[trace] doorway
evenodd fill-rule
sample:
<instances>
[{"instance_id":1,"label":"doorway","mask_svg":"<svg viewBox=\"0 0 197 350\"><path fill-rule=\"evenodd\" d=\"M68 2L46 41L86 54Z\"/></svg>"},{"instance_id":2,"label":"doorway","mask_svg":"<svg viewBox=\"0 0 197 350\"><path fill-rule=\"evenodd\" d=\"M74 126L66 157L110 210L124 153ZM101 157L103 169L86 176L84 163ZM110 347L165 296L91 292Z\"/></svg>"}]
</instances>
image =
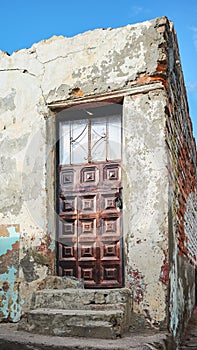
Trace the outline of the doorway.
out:
<instances>
[{"instance_id":1,"label":"doorway","mask_svg":"<svg viewBox=\"0 0 197 350\"><path fill-rule=\"evenodd\" d=\"M122 208L121 151L122 137L121 118L122 104L108 104L104 106L92 107L85 107L72 110L68 109L61 112L58 117L57 126L58 139L57 156L58 160L57 169L57 211L58 215L57 230L57 267L59 276L72 276L84 279L85 288L113 288L122 287L123 283L122 220Z\"/></svg>"}]
</instances>

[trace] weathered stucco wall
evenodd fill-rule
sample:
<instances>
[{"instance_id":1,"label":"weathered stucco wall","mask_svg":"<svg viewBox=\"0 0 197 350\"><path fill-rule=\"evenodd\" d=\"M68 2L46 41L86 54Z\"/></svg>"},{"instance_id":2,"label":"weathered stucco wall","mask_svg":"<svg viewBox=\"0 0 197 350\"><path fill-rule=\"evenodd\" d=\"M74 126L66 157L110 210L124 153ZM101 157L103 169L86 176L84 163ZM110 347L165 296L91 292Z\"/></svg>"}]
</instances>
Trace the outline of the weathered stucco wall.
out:
<instances>
[{"instance_id":1,"label":"weathered stucco wall","mask_svg":"<svg viewBox=\"0 0 197 350\"><path fill-rule=\"evenodd\" d=\"M167 219L168 207L168 194L165 143L165 112L166 97L165 90L158 90L127 97L124 106L124 123L123 128L125 135L124 139L125 143L123 149L123 166L125 166L125 180L126 184L125 193L124 225L125 233L125 238L128 249L126 258L127 264L127 285L133 289L134 297L134 310L137 314L140 312L151 325L157 326L162 324L166 324L166 301L168 281L168 239L167 235L168 229Z\"/></svg>"},{"instance_id":2,"label":"weathered stucco wall","mask_svg":"<svg viewBox=\"0 0 197 350\"><path fill-rule=\"evenodd\" d=\"M0 205L0 221L4 231L9 233L8 238L0 238L4 243L3 252L1 249L1 279L2 283L8 283L7 289L1 297L2 301L1 315L2 319L7 318L17 320L20 315L20 308L18 308L18 315L13 315L15 308L16 293L14 293L14 283L18 285L17 289L21 289L26 292L21 294L20 305L25 305L25 299L29 302L28 287L30 291L35 280L43 278L50 269L48 259L49 240L46 228L46 199L45 176L45 158L46 128L44 114L45 103L43 98L39 80L32 74L27 73L9 62L9 56L7 56L8 66L4 70L1 66L0 78L0 146L1 150L0 161L1 162L0 175L1 196ZM18 226L17 235L10 234L10 227ZM5 300L8 300L9 307L6 311ZM15 239L10 246L10 240L12 237ZM14 259L18 253L18 260ZM4 59L1 59L1 65Z\"/></svg>"},{"instance_id":3,"label":"weathered stucco wall","mask_svg":"<svg viewBox=\"0 0 197 350\"><path fill-rule=\"evenodd\" d=\"M170 327L176 336L184 312L190 313L193 305L194 270L189 262L178 254L178 249L184 253L184 249L180 249L180 241L186 248L190 258L195 263L193 237L194 223L191 219L194 212L193 203L195 199L194 184L195 180L195 149L189 117L181 111L184 107L187 112L186 94L183 86L183 79L175 36L172 26L165 17L150 21L117 29L100 29L71 38L57 37L35 44L29 49L19 51L10 56L5 53L0 52L0 137L1 155L0 182L2 190L0 205L0 216L3 234L0 232L0 239L5 245L0 251L0 313L1 319L18 320L21 312L29 307L31 293L46 275L55 273L55 121L59 108L67 107L85 102L119 97L123 97L123 129L124 225L125 283L133 292L133 306L135 313L151 326L167 326L168 310L171 301L170 318ZM189 167L187 174L191 173L192 187L187 192L187 202L184 208L176 195L185 191L185 184L181 187L181 176L176 176L180 154L179 150L181 134L187 135L186 145L191 149L186 157L187 162L182 165L184 169ZM181 222L178 215L184 216L185 234L188 239L181 240ZM188 306L182 303L188 291L190 296ZM183 105L177 105L181 95L184 101ZM189 288L185 284L191 274ZM180 123L180 116L189 123ZM175 242L179 238L179 249ZM10 257L19 256L15 261ZM13 317L13 309L18 311ZM15 228L14 237L11 227ZM178 129L175 122L180 124Z\"/></svg>"}]
</instances>

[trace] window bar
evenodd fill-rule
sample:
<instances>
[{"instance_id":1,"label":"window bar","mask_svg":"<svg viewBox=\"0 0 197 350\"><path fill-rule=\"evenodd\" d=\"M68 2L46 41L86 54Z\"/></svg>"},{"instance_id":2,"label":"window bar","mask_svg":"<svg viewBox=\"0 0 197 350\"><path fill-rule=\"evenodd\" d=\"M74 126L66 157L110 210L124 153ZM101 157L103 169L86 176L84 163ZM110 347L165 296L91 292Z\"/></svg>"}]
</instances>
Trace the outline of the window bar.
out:
<instances>
[{"instance_id":1,"label":"window bar","mask_svg":"<svg viewBox=\"0 0 197 350\"><path fill-rule=\"evenodd\" d=\"M63 154L65 146L64 145L63 131L61 130L63 130L62 123L59 123L59 140L57 140L59 143L59 155L60 163L63 164Z\"/></svg>"},{"instance_id":2,"label":"window bar","mask_svg":"<svg viewBox=\"0 0 197 350\"><path fill-rule=\"evenodd\" d=\"M106 161L108 160L109 156L109 121L107 116L106 121Z\"/></svg>"},{"instance_id":3,"label":"window bar","mask_svg":"<svg viewBox=\"0 0 197 350\"><path fill-rule=\"evenodd\" d=\"M88 163L91 163L92 159L91 152L91 121L89 118L88 123Z\"/></svg>"},{"instance_id":4,"label":"window bar","mask_svg":"<svg viewBox=\"0 0 197 350\"><path fill-rule=\"evenodd\" d=\"M69 152L70 164L72 164L72 134L71 130L72 126L71 121L69 121L69 132L70 146Z\"/></svg>"}]
</instances>

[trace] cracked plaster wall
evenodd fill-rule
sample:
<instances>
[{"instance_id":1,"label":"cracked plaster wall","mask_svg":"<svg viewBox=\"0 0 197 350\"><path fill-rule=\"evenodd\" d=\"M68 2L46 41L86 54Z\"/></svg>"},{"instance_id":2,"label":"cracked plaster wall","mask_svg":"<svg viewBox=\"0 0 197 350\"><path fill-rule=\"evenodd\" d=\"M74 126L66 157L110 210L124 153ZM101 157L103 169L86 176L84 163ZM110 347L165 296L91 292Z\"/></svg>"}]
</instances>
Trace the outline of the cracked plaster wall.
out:
<instances>
[{"instance_id":1,"label":"cracked plaster wall","mask_svg":"<svg viewBox=\"0 0 197 350\"><path fill-rule=\"evenodd\" d=\"M123 105L123 136L124 210L125 275L126 285L133 290L134 310L137 315L142 315L147 323L153 326L166 326L168 314L166 301L168 296L169 265L173 259L168 251L169 241L169 209L168 205L169 195L168 189L167 156L165 141L166 106L170 93L168 88L173 84L175 72L175 63L179 56L173 49L175 35L172 26L166 18L159 18L154 20L115 29L99 29L75 36L74 38L56 37L34 44L31 48L18 51L9 56L0 51L0 146L2 151L0 157L0 184L2 189L0 205L0 213L1 223L6 227L12 224L20 225L18 272L20 280L19 289L24 311L28 309L31 292L37 288L37 283L48 274L54 273L55 256L54 251L55 232L54 225L54 154L55 132L54 123L55 112L50 111L48 104L64 100L70 102L97 95L103 95L130 88L131 96L125 97ZM171 276L179 273L178 265L172 263ZM180 295L178 308L183 310L183 301ZM177 251L172 239L173 255ZM131 91L137 87L142 92L136 93ZM174 306L173 315L177 316L177 310Z\"/></svg>"},{"instance_id":2,"label":"cracked plaster wall","mask_svg":"<svg viewBox=\"0 0 197 350\"><path fill-rule=\"evenodd\" d=\"M74 88L80 88L83 95L91 95L116 90L128 85L138 77L145 73L151 74L156 72L158 61L163 52L157 48L164 40L163 35L160 34L159 29L163 24L163 19L159 19L115 29L99 29L75 36L74 38L56 37L35 44L29 49L21 50L9 56L5 53L1 52L0 57L0 72L4 72L12 74L19 74L24 77L25 75L32 79L36 78L38 83L42 89L43 95L47 103L69 98Z\"/></svg>"},{"instance_id":3,"label":"cracked plaster wall","mask_svg":"<svg viewBox=\"0 0 197 350\"><path fill-rule=\"evenodd\" d=\"M45 104L42 93L39 80L33 75L24 73L18 69L6 68L0 70L0 146L1 150L0 161L0 184L1 190L0 213L0 222L6 228L17 224L20 228L17 241L18 245L4 247L4 253L0 255L0 262L7 263L7 272L1 272L1 280L4 284L8 279L13 291L17 284L17 289L20 295L20 302L18 297L16 297L16 303L18 299L18 310L16 316L10 309L10 298L11 288L4 292L4 298L9 302L1 307L2 319L8 318L9 320L16 321L19 319L22 307L29 301L29 295L21 293L22 290L26 290L26 284L30 282L27 271L22 263L25 256L29 254L30 258L29 266L32 263L36 272L33 276L37 279L45 277L50 268L47 257L44 262L40 263L35 259L35 255L38 255L42 244L48 244L46 216L45 164L45 155L46 151L45 142L46 136L44 114ZM9 256L15 254L16 249L18 252L18 260L14 267L9 265L9 261L5 259L4 255ZM9 243L9 238L0 238L5 242ZM16 310L16 305L12 304Z\"/></svg>"},{"instance_id":4,"label":"cracked plaster wall","mask_svg":"<svg viewBox=\"0 0 197 350\"><path fill-rule=\"evenodd\" d=\"M2 225L20 224L19 255L18 273L21 279L20 290L23 301L23 309L28 308L31 290L36 289L37 281L50 273L54 273L54 242L55 234L53 217L54 197L54 177L53 172L54 148L53 115L47 107L47 103L74 98L73 91L80 96L86 96L104 93L126 87L141 74L155 72L160 54L158 46L164 39L158 28L163 25L163 18L117 29L100 29L77 36L73 38L57 37L35 44L29 49L25 49L14 53L10 56L6 53L0 51L0 141L1 151L0 162L1 166L0 177L1 192L0 211L0 217ZM152 44L152 50L148 49Z\"/></svg>"},{"instance_id":5,"label":"cracked plaster wall","mask_svg":"<svg viewBox=\"0 0 197 350\"><path fill-rule=\"evenodd\" d=\"M143 315L149 324L156 326L166 323L166 298L168 282L168 271L165 270L168 264L168 256L166 262L166 255L168 248L167 230L168 196L165 143L165 112L166 94L161 89L153 92L149 92L135 96L127 97L124 104L124 124L123 126L125 143L123 149L123 170L125 168L125 177L126 186L124 202L124 215L123 220L126 240L128 249L126 258L127 264L128 286L133 289L134 299L133 307L135 312Z\"/></svg>"}]
</instances>

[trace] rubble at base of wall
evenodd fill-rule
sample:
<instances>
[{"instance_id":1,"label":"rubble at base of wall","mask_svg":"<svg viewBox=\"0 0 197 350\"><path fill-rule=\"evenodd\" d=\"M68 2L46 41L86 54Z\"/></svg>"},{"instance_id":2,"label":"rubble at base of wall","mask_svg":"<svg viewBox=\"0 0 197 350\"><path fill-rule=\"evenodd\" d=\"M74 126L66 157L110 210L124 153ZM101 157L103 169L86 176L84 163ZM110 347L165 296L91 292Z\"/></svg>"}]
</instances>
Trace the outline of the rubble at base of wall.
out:
<instances>
[{"instance_id":1,"label":"rubble at base of wall","mask_svg":"<svg viewBox=\"0 0 197 350\"><path fill-rule=\"evenodd\" d=\"M84 287L84 280L80 278L76 278L72 276L65 276L61 277L57 276L48 276L40 282L37 287L38 290L47 289L61 289L74 288L74 289L78 288L83 289Z\"/></svg>"}]
</instances>

